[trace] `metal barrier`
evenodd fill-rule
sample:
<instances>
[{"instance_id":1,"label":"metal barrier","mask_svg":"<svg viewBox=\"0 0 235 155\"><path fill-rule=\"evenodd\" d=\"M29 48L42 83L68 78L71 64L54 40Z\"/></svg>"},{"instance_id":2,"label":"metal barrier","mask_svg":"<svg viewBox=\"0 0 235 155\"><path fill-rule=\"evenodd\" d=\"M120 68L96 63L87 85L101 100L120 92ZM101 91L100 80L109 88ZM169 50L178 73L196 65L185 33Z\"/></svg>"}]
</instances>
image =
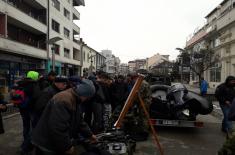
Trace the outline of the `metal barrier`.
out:
<instances>
[{"instance_id":1,"label":"metal barrier","mask_svg":"<svg viewBox=\"0 0 235 155\"><path fill-rule=\"evenodd\" d=\"M17 107L12 104L7 104L7 111L6 112L2 112L2 116L4 116L12 114L19 112L19 111L18 107Z\"/></svg>"}]
</instances>

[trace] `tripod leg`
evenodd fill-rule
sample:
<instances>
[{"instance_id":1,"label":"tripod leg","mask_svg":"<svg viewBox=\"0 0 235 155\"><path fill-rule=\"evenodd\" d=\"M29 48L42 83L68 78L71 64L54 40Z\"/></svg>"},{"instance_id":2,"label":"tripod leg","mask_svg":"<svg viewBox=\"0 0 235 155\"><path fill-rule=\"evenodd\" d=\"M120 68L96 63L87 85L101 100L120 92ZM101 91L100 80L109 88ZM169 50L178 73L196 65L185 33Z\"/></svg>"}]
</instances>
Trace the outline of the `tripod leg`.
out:
<instances>
[{"instance_id":1,"label":"tripod leg","mask_svg":"<svg viewBox=\"0 0 235 155\"><path fill-rule=\"evenodd\" d=\"M144 111L146 117L151 128L151 129L154 139L155 142L157 147L159 150L161 154L162 155L164 155L163 149L158 139L157 134L151 122L150 117L150 116L147 110L144 102L139 93L138 92L138 97L140 101L140 103Z\"/></svg>"}]
</instances>

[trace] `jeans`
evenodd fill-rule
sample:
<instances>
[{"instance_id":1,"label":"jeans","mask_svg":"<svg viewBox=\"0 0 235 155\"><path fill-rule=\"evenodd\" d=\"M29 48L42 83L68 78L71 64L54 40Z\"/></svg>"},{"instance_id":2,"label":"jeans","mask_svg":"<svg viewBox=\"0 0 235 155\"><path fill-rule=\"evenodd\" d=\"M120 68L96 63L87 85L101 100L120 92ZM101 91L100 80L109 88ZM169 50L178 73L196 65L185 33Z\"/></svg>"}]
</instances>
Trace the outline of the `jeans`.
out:
<instances>
[{"instance_id":1,"label":"jeans","mask_svg":"<svg viewBox=\"0 0 235 155\"><path fill-rule=\"evenodd\" d=\"M232 130L233 129L232 125L232 122L228 120L228 116L230 109L231 108L227 105L225 104L221 104L220 102L220 106L223 113L224 117L222 121L222 130L227 132Z\"/></svg>"},{"instance_id":2,"label":"jeans","mask_svg":"<svg viewBox=\"0 0 235 155\"><path fill-rule=\"evenodd\" d=\"M23 152L30 152L32 150L31 137L31 120L30 113L29 109L20 109L20 113L22 118L23 126L23 143L21 144L21 148Z\"/></svg>"},{"instance_id":3,"label":"jeans","mask_svg":"<svg viewBox=\"0 0 235 155\"><path fill-rule=\"evenodd\" d=\"M103 104L95 102L92 104L92 108L91 106L93 113L94 117L93 124L93 128L92 126L94 133L98 133L103 131L103 126L104 128L103 123Z\"/></svg>"}]
</instances>

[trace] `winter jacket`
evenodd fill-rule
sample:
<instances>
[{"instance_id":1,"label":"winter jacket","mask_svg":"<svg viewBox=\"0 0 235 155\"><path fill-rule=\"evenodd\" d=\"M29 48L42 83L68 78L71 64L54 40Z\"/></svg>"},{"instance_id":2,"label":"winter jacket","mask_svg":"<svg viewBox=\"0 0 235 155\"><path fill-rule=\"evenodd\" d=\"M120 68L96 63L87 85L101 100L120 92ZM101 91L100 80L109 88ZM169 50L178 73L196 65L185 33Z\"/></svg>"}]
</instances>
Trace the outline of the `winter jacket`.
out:
<instances>
[{"instance_id":1,"label":"winter jacket","mask_svg":"<svg viewBox=\"0 0 235 155\"><path fill-rule=\"evenodd\" d=\"M122 102L126 102L125 101L128 96L128 87L126 83L125 82L121 82L121 83L116 82L111 86L112 90L112 100L118 103L122 103L125 104Z\"/></svg>"},{"instance_id":2,"label":"winter jacket","mask_svg":"<svg viewBox=\"0 0 235 155\"><path fill-rule=\"evenodd\" d=\"M41 92L38 81L31 80L31 79L26 78L24 79L23 80L18 82L18 87L19 89L23 89L23 90L25 94L28 99L27 108L28 108L32 109L34 105L40 96L41 94Z\"/></svg>"},{"instance_id":3,"label":"winter jacket","mask_svg":"<svg viewBox=\"0 0 235 155\"><path fill-rule=\"evenodd\" d=\"M53 85L48 87L43 90L40 96L36 102L33 109L34 111L35 112L39 114L43 114L42 113L50 99L56 94L60 92L62 90L59 90L53 83Z\"/></svg>"},{"instance_id":4,"label":"winter jacket","mask_svg":"<svg viewBox=\"0 0 235 155\"><path fill-rule=\"evenodd\" d=\"M201 92L205 92L206 94L208 87L208 83L204 80L203 79L201 83L200 90Z\"/></svg>"},{"instance_id":5,"label":"winter jacket","mask_svg":"<svg viewBox=\"0 0 235 155\"><path fill-rule=\"evenodd\" d=\"M221 104L225 104L226 101L228 101L232 103L233 100L235 96L235 93L234 86L232 86L229 84L231 80L235 80L235 78L231 76L230 76L226 79L225 83L223 83L216 88L216 92L215 93L216 97L220 103Z\"/></svg>"},{"instance_id":6,"label":"winter jacket","mask_svg":"<svg viewBox=\"0 0 235 155\"><path fill-rule=\"evenodd\" d=\"M62 153L69 149L72 145L71 139L77 136L78 132L79 133L86 137L90 137L92 134L87 124L83 120L81 114L80 104L81 102L78 97L74 90L71 88L57 94L50 100L41 117L41 118L33 132L32 141L36 146L55 152L57 154Z\"/></svg>"}]
</instances>

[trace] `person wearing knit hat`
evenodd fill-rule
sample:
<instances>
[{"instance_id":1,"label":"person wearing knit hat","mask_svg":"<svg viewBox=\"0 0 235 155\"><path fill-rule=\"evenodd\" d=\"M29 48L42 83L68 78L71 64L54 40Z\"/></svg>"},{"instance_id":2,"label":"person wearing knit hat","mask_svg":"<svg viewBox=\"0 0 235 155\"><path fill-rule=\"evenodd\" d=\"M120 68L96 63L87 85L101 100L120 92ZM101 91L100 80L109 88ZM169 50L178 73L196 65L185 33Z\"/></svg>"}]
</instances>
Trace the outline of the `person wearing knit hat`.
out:
<instances>
[{"instance_id":1,"label":"person wearing knit hat","mask_svg":"<svg viewBox=\"0 0 235 155\"><path fill-rule=\"evenodd\" d=\"M76 76L72 76L68 78L68 81L69 85L71 88L76 86L80 84L81 84L82 79L80 78L82 77Z\"/></svg>"},{"instance_id":2,"label":"person wearing knit hat","mask_svg":"<svg viewBox=\"0 0 235 155\"><path fill-rule=\"evenodd\" d=\"M95 88L91 80L82 80L81 84L80 84L75 87L66 90L56 94L48 103L42 114L42 115L36 127L33 131L32 138L32 142L36 148L36 152L40 152L42 154L47 154L51 153L56 154L74 154L74 148L73 144L71 140L76 138L77 135L80 134L86 138L90 138L91 142L97 142L95 135L92 132L89 127L84 121L82 117L82 110L80 104L84 103L88 99L92 97L95 93Z\"/></svg>"},{"instance_id":3,"label":"person wearing knit hat","mask_svg":"<svg viewBox=\"0 0 235 155\"><path fill-rule=\"evenodd\" d=\"M81 99L83 100L91 97L94 96L95 92L95 87L92 81L87 79L85 79L81 81L81 84L77 85L78 86L74 88L75 90L75 91L79 97L83 97Z\"/></svg>"}]
</instances>

